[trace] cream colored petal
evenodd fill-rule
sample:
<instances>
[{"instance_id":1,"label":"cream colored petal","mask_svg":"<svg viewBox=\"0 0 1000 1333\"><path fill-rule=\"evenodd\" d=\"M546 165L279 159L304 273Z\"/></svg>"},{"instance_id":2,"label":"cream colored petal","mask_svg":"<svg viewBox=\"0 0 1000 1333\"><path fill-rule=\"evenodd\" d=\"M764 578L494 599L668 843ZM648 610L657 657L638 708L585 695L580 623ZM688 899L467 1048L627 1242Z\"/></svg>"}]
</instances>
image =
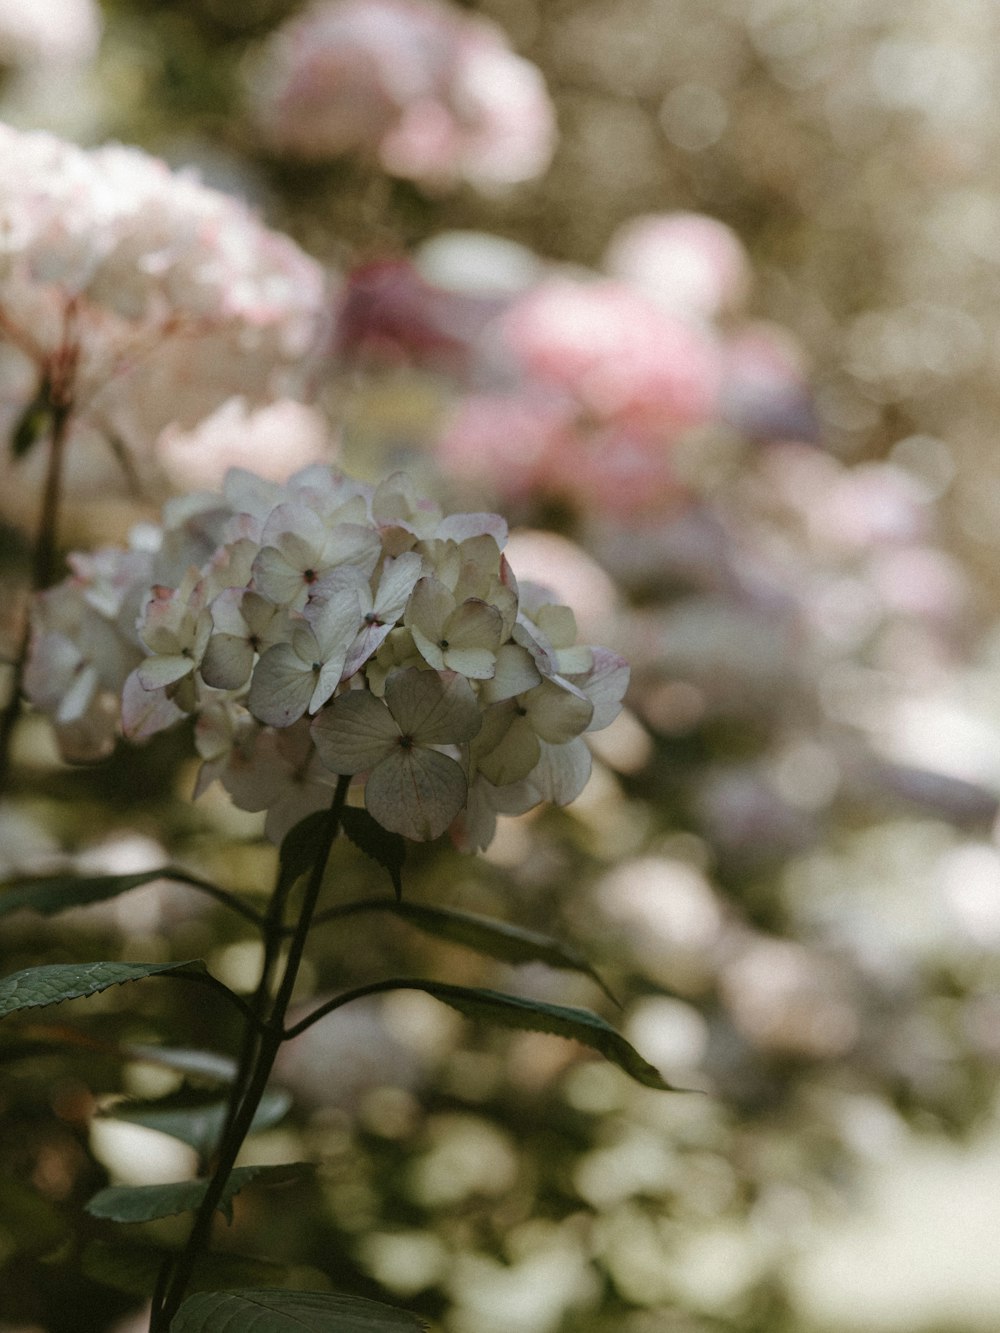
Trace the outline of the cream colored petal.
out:
<instances>
[{"instance_id":1,"label":"cream colored petal","mask_svg":"<svg viewBox=\"0 0 1000 1333\"><path fill-rule=\"evenodd\" d=\"M467 795L467 779L458 763L437 751L415 746L407 749L398 743L393 752L372 771L366 785L365 798L367 810L385 829L422 842L437 837L445 831L462 809Z\"/></svg>"},{"instance_id":2,"label":"cream colored petal","mask_svg":"<svg viewBox=\"0 0 1000 1333\"><path fill-rule=\"evenodd\" d=\"M366 690L352 690L338 697L312 720L312 736L322 763L335 774L354 774L373 768L400 744L400 730L386 706Z\"/></svg>"}]
</instances>

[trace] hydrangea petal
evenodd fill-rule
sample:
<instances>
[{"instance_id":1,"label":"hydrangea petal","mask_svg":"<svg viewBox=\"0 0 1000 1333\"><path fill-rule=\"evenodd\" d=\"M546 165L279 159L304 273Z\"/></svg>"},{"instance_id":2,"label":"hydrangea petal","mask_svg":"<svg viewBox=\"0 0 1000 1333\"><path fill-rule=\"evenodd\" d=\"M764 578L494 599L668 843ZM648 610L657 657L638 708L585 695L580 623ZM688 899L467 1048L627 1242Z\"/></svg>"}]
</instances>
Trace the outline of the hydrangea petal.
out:
<instances>
[{"instance_id":1,"label":"hydrangea petal","mask_svg":"<svg viewBox=\"0 0 1000 1333\"><path fill-rule=\"evenodd\" d=\"M481 714L475 694L467 681L459 674L407 669L390 675L386 683L385 698L401 732L422 745L448 744L464 742L472 738L481 727Z\"/></svg>"},{"instance_id":2,"label":"hydrangea petal","mask_svg":"<svg viewBox=\"0 0 1000 1333\"><path fill-rule=\"evenodd\" d=\"M366 690L353 690L341 695L314 718L311 731L322 763L334 773L355 774L373 768L399 745L401 733L388 708Z\"/></svg>"},{"instance_id":3,"label":"hydrangea petal","mask_svg":"<svg viewBox=\"0 0 1000 1333\"><path fill-rule=\"evenodd\" d=\"M384 828L415 840L432 840L444 832L462 809L467 795L467 781L459 764L437 751L415 746L407 749L398 743L395 750L372 771L366 784L365 798L368 811Z\"/></svg>"},{"instance_id":4,"label":"hydrangea petal","mask_svg":"<svg viewBox=\"0 0 1000 1333\"><path fill-rule=\"evenodd\" d=\"M593 716L593 705L583 693L568 682L557 679L547 680L523 697L522 703L527 711L531 724L541 739L552 744L566 743L585 731Z\"/></svg>"},{"instance_id":5,"label":"hydrangea petal","mask_svg":"<svg viewBox=\"0 0 1000 1333\"><path fill-rule=\"evenodd\" d=\"M515 643L503 643L496 655L495 671L492 678L483 681L480 697L483 702L498 703L529 691L541 683L542 678L529 652Z\"/></svg>"},{"instance_id":6,"label":"hydrangea petal","mask_svg":"<svg viewBox=\"0 0 1000 1333\"><path fill-rule=\"evenodd\" d=\"M192 672L195 664L191 657L179 654L149 657L138 667L138 676L143 688L153 690L165 687L176 682Z\"/></svg>"},{"instance_id":7,"label":"hydrangea petal","mask_svg":"<svg viewBox=\"0 0 1000 1333\"><path fill-rule=\"evenodd\" d=\"M560 805L567 805L581 793L589 778L592 767L592 755L586 743L579 737L565 744L553 745L542 742L539 762L529 779L543 800L548 800Z\"/></svg>"},{"instance_id":8,"label":"hydrangea petal","mask_svg":"<svg viewBox=\"0 0 1000 1333\"><path fill-rule=\"evenodd\" d=\"M137 671L133 671L125 681L122 693L122 730L127 739L139 741L144 740L161 731L169 728L186 715L162 690L146 690L140 682Z\"/></svg>"},{"instance_id":9,"label":"hydrangea petal","mask_svg":"<svg viewBox=\"0 0 1000 1333\"><path fill-rule=\"evenodd\" d=\"M471 678L482 679L492 676L495 670L495 655L500 643L502 624L500 614L495 608L478 599L468 599L459 606L447 620L444 627L444 636L447 646L444 650L448 666Z\"/></svg>"},{"instance_id":10,"label":"hydrangea petal","mask_svg":"<svg viewBox=\"0 0 1000 1333\"><path fill-rule=\"evenodd\" d=\"M478 757L478 768L490 782L499 787L518 782L530 775L535 768L541 756L541 744L536 733L526 718L516 716L501 740L487 753Z\"/></svg>"},{"instance_id":11,"label":"hydrangea petal","mask_svg":"<svg viewBox=\"0 0 1000 1333\"><path fill-rule=\"evenodd\" d=\"M630 669L625 659L608 649L596 647L591 650L593 658L591 669L583 676L574 681L594 704L594 714L587 731L597 731L611 724L621 711L623 698L629 683Z\"/></svg>"},{"instance_id":12,"label":"hydrangea petal","mask_svg":"<svg viewBox=\"0 0 1000 1333\"><path fill-rule=\"evenodd\" d=\"M254 650L247 638L229 633L217 633L210 638L201 665L201 673L205 683L214 688L230 690L242 687L248 679L252 670L255 656Z\"/></svg>"},{"instance_id":13,"label":"hydrangea petal","mask_svg":"<svg viewBox=\"0 0 1000 1333\"><path fill-rule=\"evenodd\" d=\"M279 643L270 648L260 659L254 671L247 705L251 713L261 721L276 727L288 727L305 713L316 685L317 673L309 668L290 643Z\"/></svg>"}]
</instances>

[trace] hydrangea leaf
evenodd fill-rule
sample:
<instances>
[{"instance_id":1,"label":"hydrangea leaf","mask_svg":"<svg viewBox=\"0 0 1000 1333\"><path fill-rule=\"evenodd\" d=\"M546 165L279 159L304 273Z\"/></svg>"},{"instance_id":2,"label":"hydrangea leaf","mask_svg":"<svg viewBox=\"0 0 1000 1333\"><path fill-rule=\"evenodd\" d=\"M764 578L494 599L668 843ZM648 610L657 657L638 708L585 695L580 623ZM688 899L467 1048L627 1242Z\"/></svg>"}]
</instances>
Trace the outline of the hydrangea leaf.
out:
<instances>
[{"instance_id":1,"label":"hydrangea leaf","mask_svg":"<svg viewBox=\"0 0 1000 1333\"><path fill-rule=\"evenodd\" d=\"M152 1102L125 1102L115 1105L109 1113L110 1117L164 1133L189 1145L204 1157L215 1149L226 1119L227 1103L219 1098L192 1092L188 1089ZM257 1132L279 1123L291 1106L292 1098L284 1089L275 1088L265 1090L248 1132Z\"/></svg>"},{"instance_id":2,"label":"hydrangea leaf","mask_svg":"<svg viewBox=\"0 0 1000 1333\"><path fill-rule=\"evenodd\" d=\"M165 879L210 888L215 888L194 875L168 867L122 875L81 876L66 874L21 879L0 889L0 918L24 908L47 916L77 907L106 900L158 880Z\"/></svg>"},{"instance_id":3,"label":"hydrangea leaf","mask_svg":"<svg viewBox=\"0 0 1000 1333\"><path fill-rule=\"evenodd\" d=\"M171 1333L272 1333L420 1333L428 1325L417 1316L384 1304L362 1298L325 1293L258 1289L197 1293L186 1300L171 1323Z\"/></svg>"},{"instance_id":4,"label":"hydrangea leaf","mask_svg":"<svg viewBox=\"0 0 1000 1333\"><path fill-rule=\"evenodd\" d=\"M26 1009L51 1005L96 994L112 986L155 976L171 976L207 982L235 1000L232 992L209 974L203 961L195 960L175 963L134 963L102 962L54 964L25 969L0 980L0 1017Z\"/></svg>"},{"instance_id":5,"label":"hydrangea leaf","mask_svg":"<svg viewBox=\"0 0 1000 1333\"><path fill-rule=\"evenodd\" d=\"M24 409L13 430L11 438L11 451L14 459L18 460L27 456L37 443L51 431L53 419L51 396L51 388L46 377L37 395Z\"/></svg>"},{"instance_id":6,"label":"hydrangea leaf","mask_svg":"<svg viewBox=\"0 0 1000 1333\"><path fill-rule=\"evenodd\" d=\"M545 935L509 923L456 910L406 902L385 906L424 932L474 950L499 961L514 964L540 962L557 969L582 973L595 982L614 1004L619 1003L584 955L575 947Z\"/></svg>"},{"instance_id":7,"label":"hydrangea leaf","mask_svg":"<svg viewBox=\"0 0 1000 1333\"><path fill-rule=\"evenodd\" d=\"M165 1260L176 1256L173 1252L149 1245L123 1242L119 1237L112 1243L101 1240L91 1241L85 1248L81 1257L81 1270L86 1277L105 1286L144 1299L154 1287ZM212 1290L242 1284L282 1287L289 1279L291 1270L285 1266L260 1259L229 1253L217 1253L202 1256L195 1268L190 1283L191 1291Z\"/></svg>"},{"instance_id":8,"label":"hydrangea leaf","mask_svg":"<svg viewBox=\"0 0 1000 1333\"><path fill-rule=\"evenodd\" d=\"M345 807L341 816L343 831L354 845L389 872L397 899L402 897L402 883L401 874L405 856L405 840L398 834L391 832L380 824L368 811L352 807Z\"/></svg>"},{"instance_id":9,"label":"hydrangea leaf","mask_svg":"<svg viewBox=\"0 0 1000 1333\"><path fill-rule=\"evenodd\" d=\"M142 1186L111 1186L101 1190L89 1200L85 1207L92 1216L122 1223L141 1223L196 1210L204 1197L209 1183L206 1178L186 1181ZM267 1185L284 1183L311 1169L307 1163L294 1163L273 1166L255 1165L233 1168L218 1205L219 1210L231 1221L233 1198L254 1180Z\"/></svg>"},{"instance_id":10,"label":"hydrangea leaf","mask_svg":"<svg viewBox=\"0 0 1000 1333\"><path fill-rule=\"evenodd\" d=\"M421 990L453 1008L466 1017L502 1027L548 1033L575 1040L597 1051L640 1084L663 1091L678 1091L667 1083L656 1068L647 1062L623 1036L597 1015L587 1010L551 1004L480 988L470 988L429 981L406 981L406 988Z\"/></svg>"}]
</instances>

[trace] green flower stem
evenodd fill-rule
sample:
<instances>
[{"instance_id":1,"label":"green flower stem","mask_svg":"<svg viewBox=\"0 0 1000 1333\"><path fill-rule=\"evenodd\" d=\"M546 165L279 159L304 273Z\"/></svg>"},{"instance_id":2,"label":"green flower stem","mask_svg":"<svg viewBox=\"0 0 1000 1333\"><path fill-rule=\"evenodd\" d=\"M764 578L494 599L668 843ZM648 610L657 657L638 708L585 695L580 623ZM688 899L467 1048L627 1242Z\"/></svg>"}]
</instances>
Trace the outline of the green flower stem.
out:
<instances>
[{"instance_id":1,"label":"green flower stem","mask_svg":"<svg viewBox=\"0 0 1000 1333\"><path fill-rule=\"evenodd\" d=\"M73 404L59 395L52 404L52 426L40 517L33 558L30 590L33 595L47 588L52 581L58 545L58 521L61 498L65 450ZM21 713L21 695L31 636L30 600L25 610L20 642L14 662L10 696L0 716L0 792L6 790L10 766L10 757L13 735Z\"/></svg>"},{"instance_id":2,"label":"green flower stem","mask_svg":"<svg viewBox=\"0 0 1000 1333\"><path fill-rule=\"evenodd\" d=\"M294 884L294 876L288 875L280 864L266 916L255 915L263 936L264 952L259 980L251 1005L254 1014L262 1021L267 1009L283 938L297 929L297 924L285 927L284 914L289 894ZM226 1118L219 1139L220 1149L230 1132L251 1079L260 1048L260 1027L249 1023L245 1029L236 1072L230 1094Z\"/></svg>"},{"instance_id":3,"label":"green flower stem","mask_svg":"<svg viewBox=\"0 0 1000 1333\"><path fill-rule=\"evenodd\" d=\"M322 837L306 887L305 894L278 988L266 1021L261 1022L255 1035L245 1037L242 1061L250 1071L243 1076L245 1090L241 1090L239 1073L231 1107L231 1114L219 1148L216 1166L184 1247L164 1284L162 1301L152 1314L149 1333L166 1333L185 1296L197 1262L208 1245L215 1213L265 1090L279 1049L287 1037L284 1030L285 1016L290 1003L322 885L329 855L340 828L341 816L351 778L339 778ZM280 875L268 915L269 932L265 944L265 956L253 1008L264 1010L282 939L279 927L290 885Z\"/></svg>"}]
</instances>

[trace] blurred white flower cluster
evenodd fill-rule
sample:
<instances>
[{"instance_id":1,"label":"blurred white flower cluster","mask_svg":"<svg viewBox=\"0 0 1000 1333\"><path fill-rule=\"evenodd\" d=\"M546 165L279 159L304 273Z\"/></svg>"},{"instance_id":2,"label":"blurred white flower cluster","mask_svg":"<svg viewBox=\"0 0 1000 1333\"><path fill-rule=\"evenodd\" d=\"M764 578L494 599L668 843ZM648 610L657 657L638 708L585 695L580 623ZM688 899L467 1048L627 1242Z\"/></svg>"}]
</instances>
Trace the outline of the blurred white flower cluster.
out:
<instances>
[{"instance_id":1,"label":"blurred white flower cluster","mask_svg":"<svg viewBox=\"0 0 1000 1333\"><path fill-rule=\"evenodd\" d=\"M323 269L288 239L265 228L244 204L133 148L112 144L89 152L44 133L23 133L0 125L0 377L4 414L11 418L37 397L71 410L102 432L133 447L149 448L167 424L193 425L233 394L243 394L256 403L295 391L301 381L305 359L319 337L326 297Z\"/></svg>"},{"instance_id":2,"label":"blurred white flower cluster","mask_svg":"<svg viewBox=\"0 0 1000 1333\"><path fill-rule=\"evenodd\" d=\"M335 0L317 4L285 25L270 40L251 74L253 114L261 133L276 150L318 160L353 152L374 153L388 173L439 188L466 181L483 191L507 187L542 174L550 162L556 139L555 115L538 68L510 50L505 33L489 21L433 0Z\"/></svg>"},{"instance_id":3,"label":"blurred white flower cluster","mask_svg":"<svg viewBox=\"0 0 1000 1333\"><path fill-rule=\"evenodd\" d=\"M18 68L37 65L75 66L86 63L95 55L102 27L100 11L93 0L45 0L45 4L31 4L21 0L0 0L0 65Z\"/></svg>"},{"instance_id":4,"label":"blurred white flower cluster","mask_svg":"<svg viewBox=\"0 0 1000 1333\"><path fill-rule=\"evenodd\" d=\"M312 466L282 485L237 468L228 473L222 494L200 494L167 503L162 530L138 529L129 550L74 557L72 577L38 598L26 688L35 705L52 714L66 752L77 758L101 755L115 743L117 695L125 735L142 740L193 714L197 748L204 762L197 789L219 779L240 808L268 812L267 833L277 839L297 820L328 803L336 774L363 777L366 808L384 828L421 841L449 831L463 848L485 847L493 836L497 813L522 813L545 799L564 804L578 796L590 774L591 756L582 734L607 726L618 713L629 676L625 661L604 648L577 645L574 615L540 585L518 586L502 553L507 527L496 514L443 514L399 473L372 487L323 466Z\"/></svg>"}]
</instances>

